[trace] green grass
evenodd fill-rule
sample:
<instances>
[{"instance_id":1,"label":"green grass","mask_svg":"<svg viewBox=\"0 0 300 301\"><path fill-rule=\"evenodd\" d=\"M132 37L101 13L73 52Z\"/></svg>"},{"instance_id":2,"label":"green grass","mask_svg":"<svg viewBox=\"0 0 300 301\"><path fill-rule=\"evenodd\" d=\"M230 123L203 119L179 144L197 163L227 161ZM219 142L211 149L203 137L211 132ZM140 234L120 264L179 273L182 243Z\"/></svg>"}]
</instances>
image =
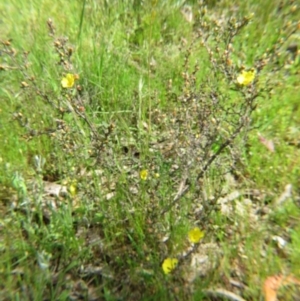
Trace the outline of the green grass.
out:
<instances>
[{"instance_id":1,"label":"green grass","mask_svg":"<svg viewBox=\"0 0 300 301\"><path fill-rule=\"evenodd\" d=\"M2 33L0 51L0 184L0 300L211 300L207 289L222 288L233 292L247 300L263 300L262 285L267 276L279 274L299 276L300 215L299 200L300 171L299 128L300 119L299 98L299 54L288 52L290 45L299 45L299 9L292 0L280 6L280 1L266 1L262 4L254 0L241 3L229 1L208 1L207 8L195 1L58 1L54 3L47 0L26 2L14 1L0 3L0 29ZM243 68L247 70L253 67L260 69L253 84L246 87L237 85L236 78ZM205 237L191 249L187 233L196 226L205 231ZM63 90L60 80L68 73L80 75L73 88ZM214 266L209 267L208 260L196 271L190 266L197 255L215 258ZM178 266L168 275L163 274L162 263L168 257L179 259ZM292 184L292 192L282 204L275 204L288 184ZM259 139L259 135L274 143L275 151L271 152ZM182 12L185 4L187 13L193 11L193 19L190 23ZM65 193L48 192L55 182ZM141 170L148 170L147 180L140 179ZM283 238L286 244L282 249L275 238ZM284 300L292 300L291 294L283 290ZM55 27L54 36L49 29L49 18ZM232 280L243 284L239 290L233 286ZM189 281L193 271L195 275L193 282ZM224 56L227 49L230 62ZM239 126L236 137L232 135Z\"/></svg>"}]
</instances>

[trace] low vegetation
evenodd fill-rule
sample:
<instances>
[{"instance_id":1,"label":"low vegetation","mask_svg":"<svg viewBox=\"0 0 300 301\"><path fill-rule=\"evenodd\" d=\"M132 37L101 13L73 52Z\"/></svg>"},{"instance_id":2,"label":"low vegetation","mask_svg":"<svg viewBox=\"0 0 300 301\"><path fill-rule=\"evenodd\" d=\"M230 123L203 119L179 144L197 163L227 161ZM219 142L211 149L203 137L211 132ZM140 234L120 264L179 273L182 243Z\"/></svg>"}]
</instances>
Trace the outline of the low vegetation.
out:
<instances>
[{"instance_id":1,"label":"low vegetation","mask_svg":"<svg viewBox=\"0 0 300 301\"><path fill-rule=\"evenodd\" d=\"M296 1L219 1L55 1L43 0L38 3L14 0L0 3L1 40L0 53L0 166L0 253L0 296L2 300L262 300L298 300L300 271L300 149L299 65L300 15Z\"/></svg>"}]
</instances>

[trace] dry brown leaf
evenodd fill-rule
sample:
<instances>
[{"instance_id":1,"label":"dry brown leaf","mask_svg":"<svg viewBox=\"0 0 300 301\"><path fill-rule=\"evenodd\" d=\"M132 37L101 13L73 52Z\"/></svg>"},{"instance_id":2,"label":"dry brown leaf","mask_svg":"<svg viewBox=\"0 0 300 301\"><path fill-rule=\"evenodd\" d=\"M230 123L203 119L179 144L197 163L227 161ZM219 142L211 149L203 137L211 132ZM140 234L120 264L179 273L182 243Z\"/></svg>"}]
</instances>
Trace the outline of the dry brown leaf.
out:
<instances>
[{"instance_id":1,"label":"dry brown leaf","mask_svg":"<svg viewBox=\"0 0 300 301\"><path fill-rule=\"evenodd\" d=\"M184 279L189 283L193 283L197 278L206 276L214 269L221 254L221 251L218 245L214 243L207 243L205 244L200 244L194 248L190 248L183 253L183 257L188 256L191 252L191 257L190 264L186 268L185 272L183 275Z\"/></svg>"},{"instance_id":2,"label":"dry brown leaf","mask_svg":"<svg viewBox=\"0 0 300 301\"><path fill-rule=\"evenodd\" d=\"M277 299L277 290L282 286L284 286L290 284L296 284L300 285L300 280L293 276L292 275L288 276L279 275L275 275L267 278L264 283L263 288L263 292L265 297L265 301L276 301Z\"/></svg>"},{"instance_id":3,"label":"dry brown leaf","mask_svg":"<svg viewBox=\"0 0 300 301\"><path fill-rule=\"evenodd\" d=\"M282 204L288 199L292 197L292 186L291 184L287 184L285 187L284 191L280 196L275 202L276 205L280 205Z\"/></svg>"},{"instance_id":4,"label":"dry brown leaf","mask_svg":"<svg viewBox=\"0 0 300 301\"><path fill-rule=\"evenodd\" d=\"M68 194L67 187L63 185L57 184L58 183L44 181L44 191L46 195L54 196L58 197L61 195L66 195Z\"/></svg>"},{"instance_id":5,"label":"dry brown leaf","mask_svg":"<svg viewBox=\"0 0 300 301\"><path fill-rule=\"evenodd\" d=\"M193 15L192 8L189 6L187 5L183 7L181 11L182 14L187 22L192 23L193 21Z\"/></svg>"},{"instance_id":6,"label":"dry brown leaf","mask_svg":"<svg viewBox=\"0 0 300 301\"><path fill-rule=\"evenodd\" d=\"M273 153L275 150L274 142L271 140L269 140L265 138L259 134L259 139L262 144L271 152Z\"/></svg>"}]
</instances>

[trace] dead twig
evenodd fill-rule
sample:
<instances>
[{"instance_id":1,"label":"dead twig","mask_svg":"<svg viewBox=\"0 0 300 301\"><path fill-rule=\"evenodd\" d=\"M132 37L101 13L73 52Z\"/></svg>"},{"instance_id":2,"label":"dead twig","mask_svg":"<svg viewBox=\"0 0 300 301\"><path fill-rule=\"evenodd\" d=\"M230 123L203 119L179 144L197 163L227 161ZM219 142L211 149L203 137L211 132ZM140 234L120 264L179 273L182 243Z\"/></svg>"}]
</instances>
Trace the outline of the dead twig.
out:
<instances>
[{"instance_id":1,"label":"dead twig","mask_svg":"<svg viewBox=\"0 0 300 301\"><path fill-rule=\"evenodd\" d=\"M228 299L234 301L246 301L246 300L235 294L224 289L208 289L203 292L214 297L220 297L224 299Z\"/></svg>"}]
</instances>

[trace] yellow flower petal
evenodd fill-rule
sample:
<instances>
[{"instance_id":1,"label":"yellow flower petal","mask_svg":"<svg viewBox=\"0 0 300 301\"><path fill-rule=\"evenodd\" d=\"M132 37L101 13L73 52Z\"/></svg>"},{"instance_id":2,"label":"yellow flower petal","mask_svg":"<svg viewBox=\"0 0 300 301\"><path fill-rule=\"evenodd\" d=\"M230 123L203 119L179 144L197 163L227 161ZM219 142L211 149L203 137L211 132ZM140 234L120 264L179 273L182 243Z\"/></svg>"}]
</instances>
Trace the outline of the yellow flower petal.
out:
<instances>
[{"instance_id":1,"label":"yellow flower petal","mask_svg":"<svg viewBox=\"0 0 300 301\"><path fill-rule=\"evenodd\" d=\"M178 263L178 259L174 258L166 258L163 263L162 266L163 272L166 274L168 274L172 272L176 267Z\"/></svg>"},{"instance_id":2,"label":"yellow flower petal","mask_svg":"<svg viewBox=\"0 0 300 301\"><path fill-rule=\"evenodd\" d=\"M140 173L140 178L143 180L147 180L148 174L148 170L141 170Z\"/></svg>"},{"instance_id":3,"label":"yellow flower petal","mask_svg":"<svg viewBox=\"0 0 300 301\"><path fill-rule=\"evenodd\" d=\"M204 231L202 231L197 227L195 227L195 228L189 231L188 233L188 237L191 243L196 243L200 242L200 241L204 236Z\"/></svg>"},{"instance_id":4,"label":"yellow flower petal","mask_svg":"<svg viewBox=\"0 0 300 301\"><path fill-rule=\"evenodd\" d=\"M61 83L62 87L65 88L72 88L74 85L75 80L75 76L72 74L69 73L65 76L67 77L62 78Z\"/></svg>"},{"instance_id":5,"label":"yellow flower petal","mask_svg":"<svg viewBox=\"0 0 300 301\"><path fill-rule=\"evenodd\" d=\"M251 70L249 71L242 71L242 72L237 78L237 82L241 85L247 86L248 85L253 82L256 73L255 70Z\"/></svg>"}]
</instances>

